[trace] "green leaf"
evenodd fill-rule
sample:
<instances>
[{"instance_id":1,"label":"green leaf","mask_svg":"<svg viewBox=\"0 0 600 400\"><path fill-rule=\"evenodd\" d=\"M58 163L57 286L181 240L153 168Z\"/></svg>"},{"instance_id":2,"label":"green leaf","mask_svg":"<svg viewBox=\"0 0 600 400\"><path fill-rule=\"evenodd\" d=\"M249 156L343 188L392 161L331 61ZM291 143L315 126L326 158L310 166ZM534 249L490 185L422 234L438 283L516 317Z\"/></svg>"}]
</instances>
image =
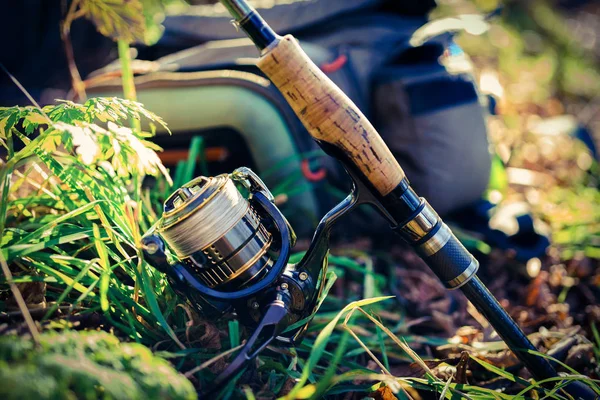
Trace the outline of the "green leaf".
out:
<instances>
[{"instance_id":1,"label":"green leaf","mask_svg":"<svg viewBox=\"0 0 600 400\"><path fill-rule=\"evenodd\" d=\"M87 265L77 274L73 280L61 294L52 307L47 311L42 320L44 321L48 319L58 308L68 295L74 287L79 281L83 279L94 264L93 261L89 261ZM89 287L88 290L81 293L85 293L89 291Z\"/></svg>"},{"instance_id":2,"label":"green leaf","mask_svg":"<svg viewBox=\"0 0 600 400\"><path fill-rule=\"evenodd\" d=\"M55 277L59 281L71 286L80 293L84 293L88 291L88 288L79 283L74 279L70 277L65 273L53 268L46 263L40 262L31 258L30 263L42 272ZM92 292L90 296L95 296Z\"/></svg>"},{"instance_id":3,"label":"green leaf","mask_svg":"<svg viewBox=\"0 0 600 400\"><path fill-rule=\"evenodd\" d=\"M229 334L230 344L231 348L233 348L240 345L240 340L239 323L237 320L233 320L228 322Z\"/></svg>"},{"instance_id":4,"label":"green leaf","mask_svg":"<svg viewBox=\"0 0 600 400\"><path fill-rule=\"evenodd\" d=\"M64 222L70 219L74 218L78 216L86 213L93 209L94 206L100 202L96 201L94 202L88 203L74 210L54 219L49 223L41 227L35 231L26 236L19 240L16 244L28 244L35 241L38 241L45 237L50 235L55 227Z\"/></svg>"},{"instance_id":5,"label":"green leaf","mask_svg":"<svg viewBox=\"0 0 600 400\"><path fill-rule=\"evenodd\" d=\"M146 45L151 45L156 44L163 34L164 32L164 26L161 24L164 20L165 16L163 4L161 0L141 0L143 7L144 19L145 17L146 31L144 41Z\"/></svg>"},{"instance_id":6,"label":"green leaf","mask_svg":"<svg viewBox=\"0 0 600 400\"><path fill-rule=\"evenodd\" d=\"M86 17L94 23L97 29L101 34L114 40L123 40L131 44L135 42L141 43L145 42L146 26L141 0L82 0L80 8Z\"/></svg>"},{"instance_id":7,"label":"green leaf","mask_svg":"<svg viewBox=\"0 0 600 400\"><path fill-rule=\"evenodd\" d=\"M104 270L101 276L100 285L99 284L100 296L101 308L103 312L107 312L109 307L108 298L107 294L109 289L110 267L106 246L102 240L99 228L97 224L93 224L94 243L97 251L100 258L100 263Z\"/></svg>"},{"instance_id":8,"label":"green leaf","mask_svg":"<svg viewBox=\"0 0 600 400\"><path fill-rule=\"evenodd\" d=\"M389 361L383 335L381 328L379 328L376 324L376 330L378 342L382 356L382 360L385 367L389 370L390 368Z\"/></svg>"},{"instance_id":9,"label":"green leaf","mask_svg":"<svg viewBox=\"0 0 600 400\"><path fill-rule=\"evenodd\" d=\"M23 257L27 255L56 245L60 245L74 242L75 241L89 238L90 236L89 232L82 231L82 232L72 234L63 236L49 238L39 243L15 245L2 249L6 259L11 260L17 257Z\"/></svg>"},{"instance_id":10,"label":"green leaf","mask_svg":"<svg viewBox=\"0 0 600 400\"><path fill-rule=\"evenodd\" d=\"M20 116L20 108L15 106L16 107L0 107L0 139L7 139L8 133Z\"/></svg>"},{"instance_id":11,"label":"green leaf","mask_svg":"<svg viewBox=\"0 0 600 400\"><path fill-rule=\"evenodd\" d=\"M495 374L504 378L512 382L518 383L526 387L531 384L527 381L504 370L474 356L470 354L470 358L472 359L489 371L495 373Z\"/></svg>"},{"instance_id":12,"label":"green leaf","mask_svg":"<svg viewBox=\"0 0 600 400\"><path fill-rule=\"evenodd\" d=\"M310 374L321 358L330 339L333 332L339 321L346 313L355 308L362 307L392 298L394 296L388 296L386 297L380 297L352 302L342 309L325 327L318 335L314 343L313 348L305 366L303 369L301 377L290 393L286 397L286 399L293 399L300 391L307 380Z\"/></svg>"},{"instance_id":13,"label":"green leaf","mask_svg":"<svg viewBox=\"0 0 600 400\"><path fill-rule=\"evenodd\" d=\"M190 181L194 178L194 172L196 168L197 159L200 154L203 157L200 153L203 148L203 143L204 139L200 136L193 136L190 146L188 158L183 176L183 181L186 183Z\"/></svg>"}]
</instances>

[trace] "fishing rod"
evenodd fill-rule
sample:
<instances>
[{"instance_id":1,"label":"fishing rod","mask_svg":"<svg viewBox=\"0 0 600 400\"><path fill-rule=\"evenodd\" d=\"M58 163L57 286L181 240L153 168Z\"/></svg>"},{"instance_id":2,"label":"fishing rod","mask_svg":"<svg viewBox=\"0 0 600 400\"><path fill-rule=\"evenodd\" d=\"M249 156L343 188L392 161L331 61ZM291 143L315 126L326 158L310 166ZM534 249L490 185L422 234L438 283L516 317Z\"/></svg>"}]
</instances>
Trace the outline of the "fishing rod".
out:
<instances>
[{"instance_id":1,"label":"fishing rod","mask_svg":"<svg viewBox=\"0 0 600 400\"><path fill-rule=\"evenodd\" d=\"M460 242L425 199L416 194L399 164L373 126L356 106L310 59L292 35L278 36L246 0L220 0L233 17L236 25L246 33L260 51L257 65L281 92L309 133L326 153L341 161L355 185L348 197L326 214L317 227L308 251L299 263L287 263L295 238L292 228L274 204L272 195L258 176L246 167L214 178L199 177L180 188L166 201L163 216L142 239L144 255L149 263L166 274L175 290L189 298L205 318L217 318L234 309L243 324L254 328L254 332L235 359L215 381L214 391L273 341L286 345L298 345L313 314L325 280L330 231L337 220L361 204L369 204L378 210L405 242L409 243L448 289L460 289L537 380L558 377L557 372L547 360L532 353L536 348L476 275L479 263ZM575 398L591 399L596 397L591 388L573 381L564 389Z\"/></svg>"}]
</instances>

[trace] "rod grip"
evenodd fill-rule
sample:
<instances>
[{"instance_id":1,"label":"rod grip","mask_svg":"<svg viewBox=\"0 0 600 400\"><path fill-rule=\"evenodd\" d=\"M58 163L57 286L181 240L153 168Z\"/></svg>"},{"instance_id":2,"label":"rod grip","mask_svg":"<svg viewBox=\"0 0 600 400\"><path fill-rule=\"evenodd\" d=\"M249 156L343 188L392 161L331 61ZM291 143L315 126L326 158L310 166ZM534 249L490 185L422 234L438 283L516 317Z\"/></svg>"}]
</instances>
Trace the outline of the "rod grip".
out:
<instances>
[{"instance_id":1,"label":"rod grip","mask_svg":"<svg viewBox=\"0 0 600 400\"><path fill-rule=\"evenodd\" d=\"M402 169L376 130L353 102L314 64L301 48L296 39L290 35L286 35L267 48L258 62L258 66L270 79L283 95L312 137L319 141L325 142L338 148L350 159L382 196L389 194L405 176Z\"/></svg>"}]
</instances>

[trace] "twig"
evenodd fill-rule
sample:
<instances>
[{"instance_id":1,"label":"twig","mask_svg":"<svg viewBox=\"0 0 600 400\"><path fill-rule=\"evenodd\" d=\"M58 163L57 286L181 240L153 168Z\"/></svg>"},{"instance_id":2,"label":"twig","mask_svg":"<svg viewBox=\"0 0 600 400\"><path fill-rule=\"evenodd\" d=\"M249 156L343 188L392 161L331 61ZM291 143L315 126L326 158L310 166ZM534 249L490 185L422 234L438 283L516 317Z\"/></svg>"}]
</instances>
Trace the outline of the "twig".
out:
<instances>
[{"instance_id":1,"label":"twig","mask_svg":"<svg viewBox=\"0 0 600 400\"><path fill-rule=\"evenodd\" d=\"M348 313L342 326L357 342L367 353L371 358L380 368L386 375L392 375L387 369L372 352L353 331L347 324L349 320L354 313L358 309L354 308Z\"/></svg>"},{"instance_id":2,"label":"twig","mask_svg":"<svg viewBox=\"0 0 600 400\"><path fill-rule=\"evenodd\" d=\"M53 122L47 115L43 110L42 108L31 95L24 87L6 68L1 62L0 65L0 69L2 69L22 92L23 92L28 99L42 114L47 120L48 121L50 125L54 123Z\"/></svg>"},{"instance_id":3,"label":"twig","mask_svg":"<svg viewBox=\"0 0 600 400\"><path fill-rule=\"evenodd\" d=\"M428 374L434 379L440 381L431 370L415 352L408 345L405 341L402 341L384 325L362 309L363 308L358 307L357 309L376 325L402 349L406 352L409 357L416 363Z\"/></svg>"},{"instance_id":4,"label":"twig","mask_svg":"<svg viewBox=\"0 0 600 400\"><path fill-rule=\"evenodd\" d=\"M38 315L43 313L51 309L53 307L37 307L35 308L28 309L29 312L35 314L33 315ZM11 312L6 312L0 315L0 319L3 318L9 318L17 316L21 316L23 315L22 311L9 311ZM75 309L70 305L66 306L59 306L54 309L58 310L62 310L77 311L90 309L86 307L82 307Z\"/></svg>"},{"instance_id":5,"label":"twig","mask_svg":"<svg viewBox=\"0 0 600 400\"><path fill-rule=\"evenodd\" d=\"M186 331L185 331L187 343L191 346L190 335L190 330L194 325L194 319L192 313L190 309L187 305L183 304L179 303L181 304L177 304L176 308L182 308L187 315L188 319L189 320L185 323L186 327Z\"/></svg>"},{"instance_id":6,"label":"twig","mask_svg":"<svg viewBox=\"0 0 600 400\"><path fill-rule=\"evenodd\" d=\"M444 399L449 388L451 383L454 376L453 375L449 377L449 378L444 386L444 387L441 394L440 395L439 400L443 400Z\"/></svg>"},{"instance_id":7,"label":"twig","mask_svg":"<svg viewBox=\"0 0 600 400\"><path fill-rule=\"evenodd\" d=\"M36 345L40 345L40 335L28 309L24 299L20 291L17 286L13 281L11 272L8 266L3 254L0 250L0 263L4 274L12 292L14 297L23 316L34 341Z\"/></svg>"},{"instance_id":8,"label":"twig","mask_svg":"<svg viewBox=\"0 0 600 400\"><path fill-rule=\"evenodd\" d=\"M220 359L230 354L231 354L240 349L245 345L245 341L240 344L240 345L233 348L214 357L198 366L187 372L183 375L187 378L189 378L196 373L208 367Z\"/></svg>"},{"instance_id":9,"label":"twig","mask_svg":"<svg viewBox=\"0 0 600 400\"><path fill-rule=\"evenodd\" d=\"M87 97L85 90L85 85L82 80L75 62L74 53L70 33L72 22L83 15L82 10L76 10L81 0L73 0L65 17L61 24L61 39L62 39L71 79L73 89L76 93L79 101L85 101Z\"/></svg>"},{"instance_id":10,"label":"twig","mask_svg":"<svg viewBox=\"0 0 600 400\"><path fill-rule=\"evenodd\" d=\"M351 335L367 353L371 358L380 368L384 373L386 375L393 376L372 352L359 338L352 330L348 325L347 325L351 317L357 310L368 316L372 321L374 321L362 308L356 307L350 311L346 317L342 326L345 330L351 334ZM412 400L412 396L406 390L402 385L395 381L394 380L395 389L402 390L406 397ZM378 327L381 323L378 324L376 323Z\"/></svg>"}]
</instances>

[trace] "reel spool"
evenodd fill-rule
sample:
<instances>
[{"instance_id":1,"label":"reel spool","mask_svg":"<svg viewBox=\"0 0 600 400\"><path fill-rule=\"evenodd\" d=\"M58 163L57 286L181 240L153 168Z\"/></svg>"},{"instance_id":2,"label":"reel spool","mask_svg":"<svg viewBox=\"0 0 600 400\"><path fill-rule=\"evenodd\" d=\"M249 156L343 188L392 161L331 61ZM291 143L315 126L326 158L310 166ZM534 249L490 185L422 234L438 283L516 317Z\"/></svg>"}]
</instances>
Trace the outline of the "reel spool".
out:
<instances>
[{"instance_id":1,"label":"reel spool","mask_svg":"<svg viewBox=\"0 0 600 400\"><path fill-rule=\"evenodd\" d=\"M269 251L273 241L273 236L262 223L257 211L240 193L228 175L221 175L213 178L200 177L195 179L174 192L165 203L163 217L157 227L157 232L161 235L180 261L198 276L202 283L211 288L218 288L226 291L245 286L261 278L266 270L274 265Z\"/></svg>"}]
</instances>

